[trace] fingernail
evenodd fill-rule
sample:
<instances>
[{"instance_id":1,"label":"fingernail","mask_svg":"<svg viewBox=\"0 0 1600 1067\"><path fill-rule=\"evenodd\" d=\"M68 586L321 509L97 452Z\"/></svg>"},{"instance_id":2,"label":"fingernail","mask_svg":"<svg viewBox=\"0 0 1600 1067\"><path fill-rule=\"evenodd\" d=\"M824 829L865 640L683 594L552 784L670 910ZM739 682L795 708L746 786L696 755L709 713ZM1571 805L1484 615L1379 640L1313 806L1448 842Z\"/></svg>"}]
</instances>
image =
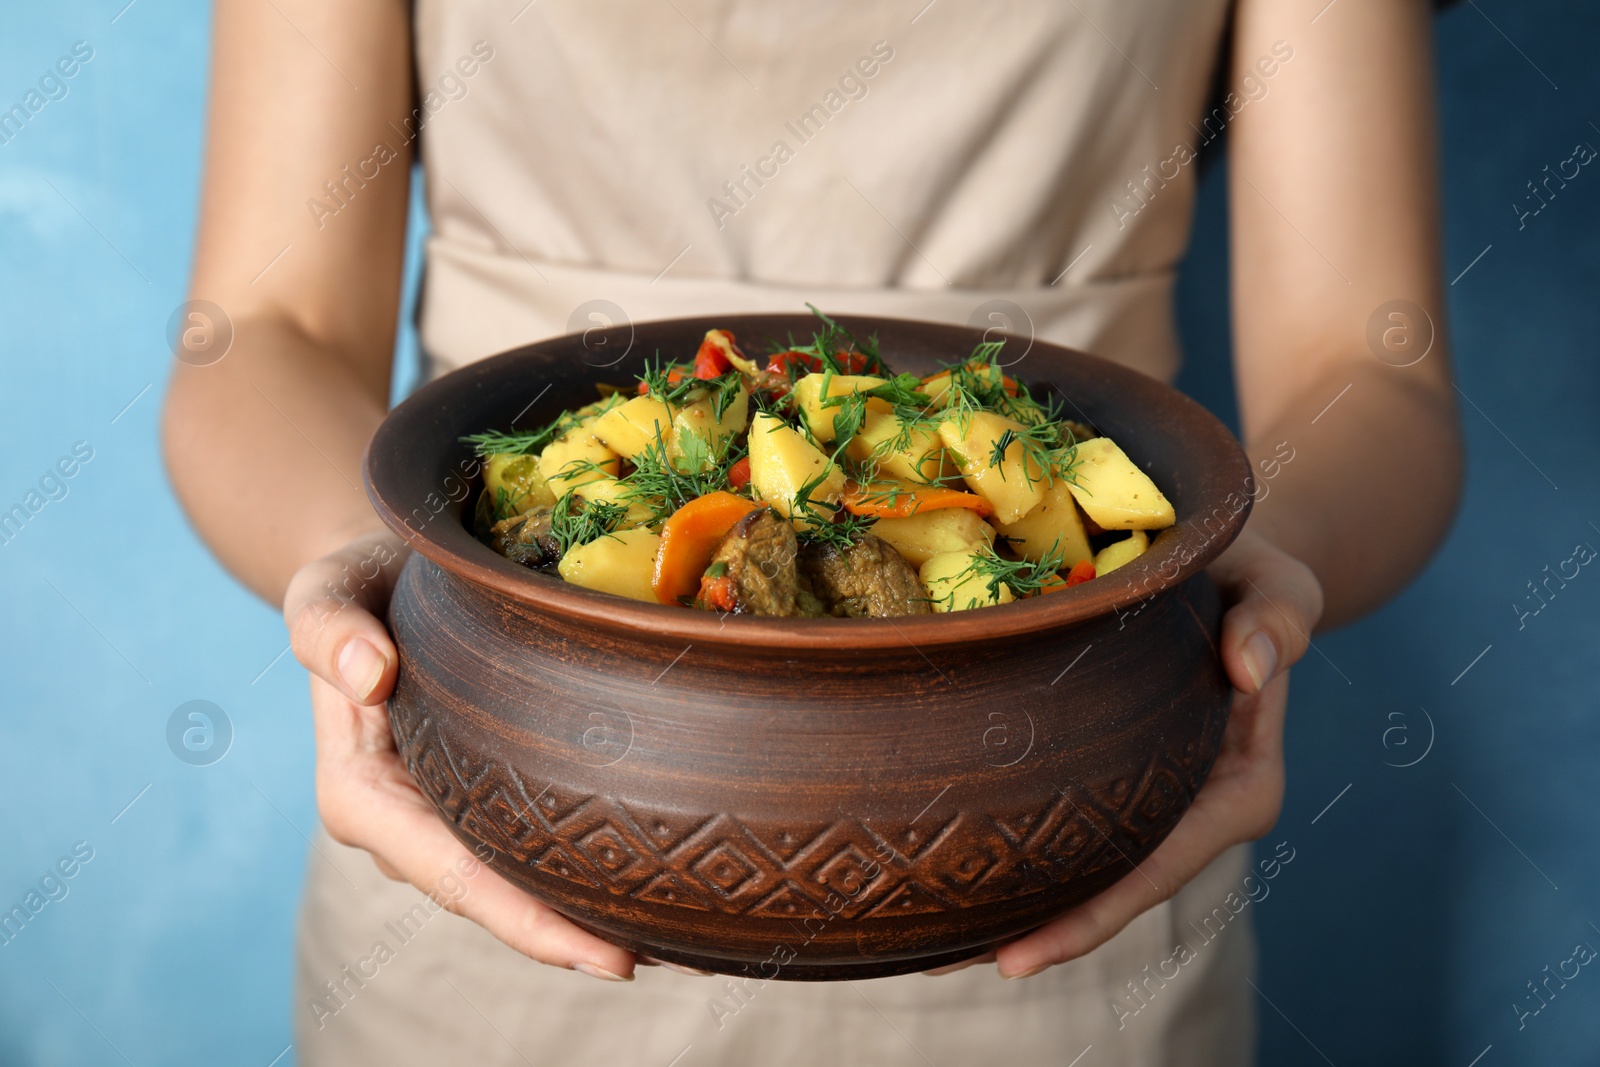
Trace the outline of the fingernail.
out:
<instances>
[{"instance_id":1,"label":"fingernail","mask_svg":"<svg viewBox=\"0 0 1600 1067\"><path fill-rule=\"evenodd\" d=\"M611 982L623 982L632 981L631 977L626 978L610 972L596 965L585 962L580 962L572 965L574 970L594 978Z\"/></svg>"},{"instance_id":2,"label":"fingernail","mask_svg":"<svg viewBox=\"0 0 1600 1067\"><path fill-rule=\"evenodd\" d=\"M1264 632L1258 631L1250 636L1244 643L1242 657L1246 669L1255 685L1255 691L1259 692L1274 675L1277 657L1277 653L1272 641Z\"/></svg>"},{"instance_id":3,"label":"fingernail","mask_svg":"<svg viewBox=\"0 0 1600 1067\"><path fill-rule=\"evenodd\" d=\"M934 977L944 976L964 969L973 965L973 961L968 961L960 963L948 965L922 972L924 975Z\"/></svg>"},{"instance_id":4,"label":"fingernail","mask_svg":"<svg viewBox=\"0 0 1600 1067\"><path fill-rule=\"evenodd\" d=\"M386 660L368 640L356 638L348 642L341 651L337 659L337 669L349 692L358 699L366 699L376 688L386 668Z\"/></svg>"},{"instance_id":5,"label":"fingernail","mask_svg":"<svg viewBox=\"0 0 1600 1067\"><path fill-rule=\"evenodd\" d=\"M712 976L713 972L673 963L646 955L641 955L638 961L642 964L652 966L660 966L686 975L697 976Z\"/></svg>"},{"instance_id":6,"label":"fingernail","mask_svg":"<svg viewBox=\"0 0 1600 1067\"><path fill-rule=\"evenodd\" d=\"M1018 980L1027 978L1036 975L1046 969L1050 965L1046 964L1041 964L1022 972L1014 974L1007 974L1001 971L1001 978L1008 980Z\"/></svg>"}]
</instances>

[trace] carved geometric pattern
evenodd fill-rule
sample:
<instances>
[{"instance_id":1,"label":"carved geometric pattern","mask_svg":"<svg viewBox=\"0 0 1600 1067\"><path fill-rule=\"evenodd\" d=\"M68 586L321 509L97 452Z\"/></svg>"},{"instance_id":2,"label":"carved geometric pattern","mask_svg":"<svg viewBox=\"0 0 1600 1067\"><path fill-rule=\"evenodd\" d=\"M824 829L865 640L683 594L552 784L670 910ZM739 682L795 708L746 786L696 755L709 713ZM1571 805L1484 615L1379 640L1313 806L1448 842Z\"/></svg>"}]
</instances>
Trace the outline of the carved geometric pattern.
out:
<instances>
[{"instance_id":1,"label":"carved geometric pattern","mask_svg":"<svg viewBox=\"0 0 1600 1067\"><path fill-rule=\"evenodd\" d=\"M687 813L646 807L523 778L510 766L478 758L442 741L433 717L390 704L401 756L424 794L466 836L490 845L534 878L549 877L664 907L796 921L824 912L868 922L958 909L1044 890L1068 879L1112 868L1126 871L1137 845L1170 828L1174 811L1197 791L1207 769L1201 754L1214 750L1226 720L1223 712L1204 725L1204 736L1176 753L1155 754L1142 773L1097 783L1066 782L1044 806L995 812L964 811L918 824L893 825L847 817L828 822L750 825L729 813Z\"/></svg>"},{"instance_id":2,"label":"carved geometric pattern","mask_svg":"<svg viewBox=\"0 0 1600 1067\"><path fill-rule=\"evenodd\" d=\"M790 919L811 917L822 910L822 904L809 896L792 881L786 881L773 892L765 897L749 910L748 914L765 917Z\"/></svg>"},{"instance_id":3,"label":"carved geometric pattern","mask_svg":"<svg viewBox=\"0 0 1600 1067\"><path fill-rule=\"evenodd\" d=\"M736 844L728 841L719 841L691 864L691 869L708 885L721 894L724 899L731 900L748 891L760 882L761 871Z\"/></svg>"},{"instance_id":4,"label":"carved geometric pattern","mask_svg":"<svg viewBox=\"0 0 1600 1067\"><path fill-rule=\"evenodd\" d=\"M704 911L712 910L712 906L700 894L688 887L686 883L673 872L667 871L660 874L631 895L638 899L658 903Z\"/></svg>"}]
</instances>

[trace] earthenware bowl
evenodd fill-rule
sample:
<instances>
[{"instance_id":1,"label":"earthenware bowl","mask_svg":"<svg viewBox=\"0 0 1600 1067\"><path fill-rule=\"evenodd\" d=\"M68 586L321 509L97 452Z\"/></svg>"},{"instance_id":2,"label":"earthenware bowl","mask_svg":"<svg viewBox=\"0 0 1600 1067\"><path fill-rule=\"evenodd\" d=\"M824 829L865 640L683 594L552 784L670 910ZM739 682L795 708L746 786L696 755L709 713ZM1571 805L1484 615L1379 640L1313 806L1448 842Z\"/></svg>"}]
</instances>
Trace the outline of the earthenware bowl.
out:
<instances>
[{"instance_id":1,"label":"earthenware bowl","mask_svg":"<svg viewBox=\"0 0 1600 1067\"><path fill-rule=\"evenodd\" d=\"M899 619L812 620L736 617L632 601L581 588L508 562L474 539L462 517L474 500L476 465L461 436L490 428L533 427L596 397L595 382L628 383L652 355L690 358L708 327L730 328L749 353L812 329L807 315L731 315L646 323L541 342L470 365L421 388L388 416L371 441L364 470L371 499L386 522L414 545L389 611L402 665L389 712L400 754L451 830L507 878L601 937L670 962L760 978L827 979L884 976L939 966L984 952L1100 892L1128 873L1169 833L1207 777L1221 741L1231 693L1216 651L1220 602L1202 569L1233 539L1248 513L1250 464L1229 432L1195 402L1138 372L1043 342L1012 339L1009 373L1066 397L1068 414L1099 426L1139 462L1174 503L1179 520L1137 561L1066 592L983 610ZM921 374L966 355L984 335L953 325L843 317L857 336L875 333L892 367Z\"/></svg>"}]
</instances>

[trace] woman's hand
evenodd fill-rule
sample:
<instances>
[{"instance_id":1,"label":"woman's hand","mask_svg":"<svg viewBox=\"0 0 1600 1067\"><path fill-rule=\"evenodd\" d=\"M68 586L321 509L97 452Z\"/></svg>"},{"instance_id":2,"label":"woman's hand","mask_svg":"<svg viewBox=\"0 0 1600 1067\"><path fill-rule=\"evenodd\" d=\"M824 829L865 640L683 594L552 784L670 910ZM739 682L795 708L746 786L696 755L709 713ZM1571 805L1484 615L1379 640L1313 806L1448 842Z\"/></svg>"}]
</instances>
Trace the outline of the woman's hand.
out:
<instances>
[{"instance_id":1,"label":"woman's hand","mask_svg":"<svg viewBox=\"0 0 1600 1067\"><path fill-rule=\"evenodd\" d=\"M395 748L384 704L394 687L399 657L381 618L408 550L397 536L386 531L362 537L299 570L288 585L283 608L296 657L310 672L317 760L316 779L319 813L334 840L368 851L383 874L410 884L484 927L507 945L536 960L609 980L630 980L636 956L585 932L476 861L471 852L455 838L416 787ZM446 874L477 869L466 895L440 893L438 883Z\"/></svg>"},{"instance_id":2,"label":"woman's hand","mask_svg":"<svg viewBox=\"0 0 1600 1067\"><path fill-rule=\"evenodd\" d=\"M1138 867L1105 892L982 959L994 959L1003 978L1021 978L1084 955L1112 938L1142 913L1167 900L1230 846L1260 837L1271 829L1280 812L1284 785L1282 734L1288 687L1288 668L1304 654L1323 610L1322 588L1309 568L1247 529L1209 570L1229 606L1222 625L1222 658L1235 692L1221 752L1204 787L1168 838Z\"/></svg>"}]
</instances>

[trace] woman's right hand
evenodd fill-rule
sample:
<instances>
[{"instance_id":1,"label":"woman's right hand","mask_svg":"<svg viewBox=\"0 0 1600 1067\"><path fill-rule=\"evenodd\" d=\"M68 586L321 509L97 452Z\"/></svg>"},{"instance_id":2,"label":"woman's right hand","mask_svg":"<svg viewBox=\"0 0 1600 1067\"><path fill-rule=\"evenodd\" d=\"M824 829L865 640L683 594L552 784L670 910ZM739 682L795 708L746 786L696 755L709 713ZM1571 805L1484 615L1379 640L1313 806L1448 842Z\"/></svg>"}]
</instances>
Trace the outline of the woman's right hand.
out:
<instances>
[{"instance_id":1,"label":"woman's right hand","mask_svg":"<svg viewBox=\"0 0 1600 1067\"><path fill-rule=\"evenodd\" d=\"M452 834L416 786L398 754L383 705L395 687L398 653L381 619L408 551L401 539L388 530L368 534L301 568L290 581L284 600L284 614L295 656L310 671L316 750L316 788L321 819L333 840L368 851L385 876L410 883L449 909L479 923L507 945L538 961L614 981L631 980L636 961L634 954L591 935L485 867ZM459 873L470 878L466 894L440 892L440 882Z\"/></svg>"}]
</instances>

